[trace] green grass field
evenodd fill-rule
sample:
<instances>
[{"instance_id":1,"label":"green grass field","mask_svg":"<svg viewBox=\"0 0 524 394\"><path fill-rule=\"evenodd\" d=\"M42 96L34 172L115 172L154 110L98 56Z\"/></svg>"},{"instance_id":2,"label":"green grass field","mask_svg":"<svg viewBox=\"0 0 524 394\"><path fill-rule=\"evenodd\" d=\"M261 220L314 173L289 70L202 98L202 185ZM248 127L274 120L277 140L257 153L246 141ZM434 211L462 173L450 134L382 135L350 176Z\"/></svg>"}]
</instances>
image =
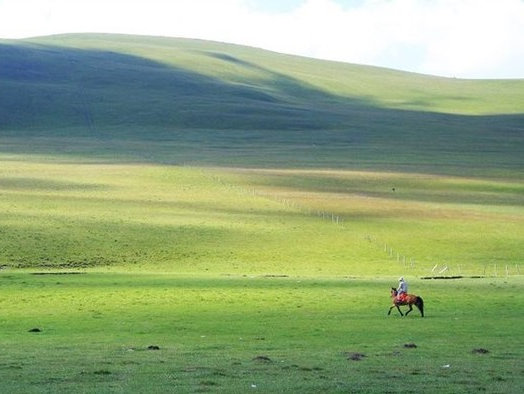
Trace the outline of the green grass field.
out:
<instances>
[{"instance_id":1,"label":"green grass field","mask_svg":"<svg viewBox=\"0 0 524 394\"><path fill-rule=\"evenodd\" d=\"M172 390L184 392L243 392L257 389L266 392L401 392L407 389L416 392L521 392L522 384L521 312L523 304L521 266L522 227L521 182L347 171L251 170L158 166L38 162L27 160L3 160L0 181L2 188L1 290L2 302L0 371L5 392L162 392ZM389 289L400 274L407 277L413 291L426 299L426 317L422 320L416 310L409 317L385 316L390 304ZM451 267L445 274L480 275L484 278L443 281L420 280L430 274L434 263ZM415 260L414 266L383 250L382 240ZM317 215L320 208L344 218L338 224L330 217ZM475 349L487 349L488 353L474 353ZM350 359L362 354L360 361Z\"/></svg>"},{"instance_id":2,"label":"green grass field","mask_svg":"<svg viewBox=\"0 0 524 394\"><path fill-rule=\"evenodd\" d=\"M524 211L524 81L455 80L276 54L256 49L203 41L105 35L66 35L0 43L0 393L278 392L295 393L339 392L520 393L524 390L524 347L522 343ZM402 274L408 280L411 292L424 298L426 316L387 314L391 301L388 292ZM448 280L422 279L435 276L462 277Z\"/></svg>"},{"instance_id":3,"label":"green grass field","mask_svg":"<svg viewBox=\"0 0 524 394\"><path fill-rule=\"evenodd\" d=\"M41 267L86 268L104 266L151 271L259 274L384 276L411 272L416 275L430 274L435 265L449 268L447 274L494 275L518 274L524 257L519 247L524 240L523 185L519 180L470 179L457 177L346 171L276 170L252 170L135 165L43 163L3 161L0 176L3 197L0 203L3 227L0 254L0 265L21 268Z\"/></svg>"},{"instance_id":4,"label":"green grass field","mask_svg":"<svg viewBox=\"0 0 524 394\"><path fill-rule=\"evenodd\" d=\"M411 285L426 299L426 317L422 319L415 312L406 318L386 314L389 303L387 290L392 281L340 278L322 279L297 277L283 278L191 275L99 272L80 275L33 275L26 273L3 273L0 372L2 390L6 392L205 392L433 392L437 393L486 392L517 393L522 390L523 350L521 338L522 278L446 281L411 281ZM37 327L41 332L28 332Z\"/></svg>"},{"instance_id":5,"label":"green grass field","mask_svg":"<svg viewBox=\"0 0 524 394\"><path fill-rule=\"evenodd\" d=\"M522 176L524 80L464 80L427 76L391 70L289 56L251 48L196 40L92 34L88 35L66 35L0 42L0 145L4 154L56 155L94 160L143 163L296 168L337 168L467 175Z\"/></svg>"}]
</instances>

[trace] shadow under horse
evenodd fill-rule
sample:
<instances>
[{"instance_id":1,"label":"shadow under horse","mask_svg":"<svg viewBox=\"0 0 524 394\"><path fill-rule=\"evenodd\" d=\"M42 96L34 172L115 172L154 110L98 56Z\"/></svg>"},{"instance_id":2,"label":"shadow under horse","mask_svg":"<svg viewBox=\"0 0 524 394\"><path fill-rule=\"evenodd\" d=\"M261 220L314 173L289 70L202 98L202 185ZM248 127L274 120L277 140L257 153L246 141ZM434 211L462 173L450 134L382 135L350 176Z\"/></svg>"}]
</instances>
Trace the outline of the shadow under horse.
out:
<instances>
[{"instance_id":1,"label":"shadow under horse","mask_svg":"<svg viewBox=\"0 0 524 394\"><path fill-rule=\"evenodd\" d=\"M412 305L415 305L419 310L421 314L421 317L424 317L424 303L422 298L418 296L410 294L406 294L403 300L397 300L397 291L394 287L391 290L391 295L393 304L388 311L388 315L390 315L392 309L396 307L401 316L407 316L413 309ZM399 306L406 305L410 308L404 315Z\"/></svg>"}]
</instances>

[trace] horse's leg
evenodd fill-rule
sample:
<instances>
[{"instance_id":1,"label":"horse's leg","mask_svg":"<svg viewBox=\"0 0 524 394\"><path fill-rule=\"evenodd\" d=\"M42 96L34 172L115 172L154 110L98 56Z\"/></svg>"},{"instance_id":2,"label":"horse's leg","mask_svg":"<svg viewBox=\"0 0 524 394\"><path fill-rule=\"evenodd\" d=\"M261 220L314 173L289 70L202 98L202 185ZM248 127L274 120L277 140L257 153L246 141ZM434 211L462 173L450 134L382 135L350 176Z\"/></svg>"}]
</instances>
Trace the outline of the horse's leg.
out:
<instances>
[{"instance_id":1,"label":"horse's leg","mask_svg":"<svg viewBox=\"0 0 524 394\"><path fill-rule=\"evenodd\" d=\"M394 305L398 308L397 309L401 316L405 316L404 315L401 311L399 307L399 305Z\"/></svg>"},{"instance_id":2,"label":"horse's leg","mask_svg":"<svg viewBox=\"0 0 524 394\"><path fill-rule=\"evenodd\" d=\"M389 316L391 312L391 310L396 306L394 305L390 307L387 315Z\"/></svg>"},{"instance_id":3,"label":"horse's leg","mask_svg":"<svg viewBox=\"0 0 524 394\"><path fill-rule=\"evenodd\" d=\"M415 304L419 310L421 314L421 317L424 317L424 303L422 298L420 297L419 296Z\"/></svg>"},{"instance_id":4,"label":"horse's leg","mask_svg":"<svg viewBox=\"0 0 524 394\"><path fill-rule=\"evenodd\" d=\"M390 307L387 315L389 316L392 310L392 309L396 307L402 317L403 315L403 314L400 309L398 305L394 304L394 305Z\"/></svg>"},{"instance_id":5,"label":"horse's leg","mask_svg":"<svg viewBox=\"0 0 524 394\"><path fill-rule=\"evenodd\" d=\"M409 309L405 314L406 317L413 309L412 304L408 304L409 308Z\"/></svg>"}]
</instances>

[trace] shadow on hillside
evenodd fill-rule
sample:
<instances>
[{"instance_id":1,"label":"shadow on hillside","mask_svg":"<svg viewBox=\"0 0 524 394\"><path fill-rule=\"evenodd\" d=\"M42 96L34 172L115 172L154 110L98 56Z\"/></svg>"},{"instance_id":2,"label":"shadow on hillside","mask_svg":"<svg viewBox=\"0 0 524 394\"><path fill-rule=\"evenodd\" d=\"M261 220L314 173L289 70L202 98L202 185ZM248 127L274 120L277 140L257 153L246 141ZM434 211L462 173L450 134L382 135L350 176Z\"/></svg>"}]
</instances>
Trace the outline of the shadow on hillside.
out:
<instances>
[{"instance_id":1,"label":"shadow on hillside","mask_svg":"<svg viewBox=\"0 0 524 394\"><path fill-rule=\"evenodd\" d=\"M430 177L411 177L404 175L396 176L381 174L377 174L367 177L358 176L353 178L350 174L342 175L344 173L319 175L300 173L289 174L279 173L269 174L255 171L246 171L247 176L244 181L257 190L273 190L273 193L297 193L297 197L304 196L311 198L317 193L325 193L327 198L342 199L346 197L351 198L365 199L369 202L374 201L376 205L386 204L386 201L424 202L446 204L494 205L505 206L524 206L524 184L517 181L510 183L507 179L499 183L495 180L488 182L483 182L473 185L467 182L461 183L459 177L452 180L448 178L449 182L440 182ZM414 211L415 207L409 206L410 211ZM402 212L401 207L397 207L397 211ZM393 213L388 211L388 216Z\"/></svg>"},{"instance_id":2,"label":"shadow on hillside","mask_svg":"<svg viewBox=\"0 0 524 394\"><path fill-rule=\"evenodd\" d=\"M104 190L108 188L103 185L61 181L22 177L11 177L9 178L0 178L0 190L8 190L13 191L17 190L46 191L83 191Z\"/></svg>"},{"instance_id":3,"label":"shadow on hillside","mask_svg":"<svg viewBox=\"0 0 524 394\"><path fill-rule=\"evenodd\" d=\"M228 83L187 70L171 67L143 58L111 52L94 51L31 45L14 45L0 45L0 79L5 85L0 94L0 117L2 130L24 130L27 134L36 129L52 130L47 133L52 135L54 128L67 128L83 136L117 137L121 135L131 135L139 139L161 139L167 137L171 129L189 129L240 130L248 128L262 130L297 130L330 127L336 113L323 113L306 103L300 95L317 98L318 104L325 100L320 93L304 87L290 79L285 83L301 94L294 97L283 91L273 95L259 87ZM144 128L154 130L154 134L145 133ZM161 130L166 130L159 138L155 133Z\"/></svg>"},{"instance_id":4,"label":"shadow on hillside","mask_svg":"<svg viewBox=\"0 0 524 394\"><path fill-rule=\"evenodd\" d=\"M268 86L237 84L134 56L111 52L82 50L31 44L0 44L0 154L55 156L69 160L95 160L107 162L146 162L151 163L259 167L293 167L374 168L423 172L470 172L479 169L521 170L523 166L524 115L498 116L464 116L379 108L370 101L331 95L293 79L226 54L210 52L209 56L268 74L271 81Z\"/></svg>"}]
</instances>

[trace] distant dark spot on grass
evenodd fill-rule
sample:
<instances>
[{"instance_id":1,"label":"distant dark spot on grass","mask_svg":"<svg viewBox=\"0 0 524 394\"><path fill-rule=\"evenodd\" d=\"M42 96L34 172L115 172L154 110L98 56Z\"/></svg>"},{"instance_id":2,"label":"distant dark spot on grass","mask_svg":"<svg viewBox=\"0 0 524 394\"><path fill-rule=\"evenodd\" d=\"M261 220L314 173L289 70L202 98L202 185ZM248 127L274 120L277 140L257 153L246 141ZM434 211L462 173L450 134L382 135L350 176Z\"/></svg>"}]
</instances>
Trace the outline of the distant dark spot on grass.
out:
<instances>
[{"instance_id":1,"label":"distant dark spot on grass","mask_svg":"<svg viewBox=\"0 0 524 394\"><path fill-rule=\"evenodd\" d=\"M125 360L120 363L120 364L125 365L139 365L140 363L136 361L132 360Z\"/></svg>"},{"instance_id":2,"label":"distant dark spot on grass","mask_svg":"<svg viewBox=\"0 0 524 394\"><path fill-rule=\"evenodd\" d=\"M218 384L219 383L209 380L204 380L206 381L201 381L200 384L204 386L217 386Z\"/></svg>"},{"instance_id":3,"label":"distant dark spot on grass","mask_svg":"<svg viewBox=\"0 0 524 394\"><path fill-rule=\"evenodd\" d=\"M406 343L405 345L404 343L404 348L417 348L417 345L413 343Z\"/></svg>"},{"instance_id":4,"label":"distant dark spot on grass","mask_svg":"<svg viewBox=\"0 0 524 394\"><path fill-rule=\"evenodd\" d=\"M0 365L0 369L11 369L16 370L23 369L23 366L19 364L5 364L5 367L4 365Z\"/></svg>"},{"instance_id":5,"label":"distant dark spot on grass","mask_svg":"<svg viewBox=\"0 0 524 394\"><path fill-rule=\"evenodd\" d=\"M39 328L33 328L27 331L33 333L39 333L43 331Z\"/></svg>"},{"instance_id":6,"label":"distant dark spot on grass","mask_svg":"<svg viewBox=\"0 0 524 394\"><path fill-rule=\"evenodd\" d=\"M484 354L489 353L489 350L482 348L477 348L479 349L474 349L473 348L472 353L479 354Z\"/></svg>"},{"instance_id":7,"label":"distant dark spot on grass","mask_svg":"<svg viewBox=\"0 0 524 394\"><path fill-rule=\"evenodd\" d=\"M146 349L151 350L160 350L160 347L156 345L151 345Z\"/></svg>"},{"instance_id":8,"label":"distant dark spot on grass","mask_svg":"<svg viewBox=\"0 0 524 394\"><path fill-rule=\"evenodd\" d=\"M112 374L112 372L107 370L99 370L92 372L96 375L108 375Z\"/></svg>"},{"instance_id":9,"label":"distant dark spot on grass","mask_svg":"<svg viewBox=\"0 0 524 394\"><path fill-rule=\"evenodd\" d=\"M361 361L366 355L362 353L358 352L345 352L344 354L347 358L349 360L357 361Z\"/></svg>"},{"instance_id":10,"label":"distant dark spot on grass","mask_svg":"<svg viewBox=\"0 0 524 394\"><path fill-rule=\"evenodd\" d=\"M228 376L225 372L218 370L214 372L213 371L212 375L215 376L225 377Z\"/></svg>"},{"instance_id":11,"label":"distant dark spot on grass","mask_svg":"<svg viewBox=\"0 0 524 394\"><path fill-rule=\"evenodd\" d=\"M30 274L32 275L70 275L87 274L84 272L74 272L65 271L61 272L34 272Z\"/></svg>"},{"instance_id":12,"label":"distant dark spot on grass","mask_svg":"<svg viewBox=\"0 0 524 394\"><path fill-rule=\"evenodd\" d=\"M268 363L273 361L267 356L261 355L254 357L252 360L256 362L264 362Z\"/></svg>"}]
</instances>

